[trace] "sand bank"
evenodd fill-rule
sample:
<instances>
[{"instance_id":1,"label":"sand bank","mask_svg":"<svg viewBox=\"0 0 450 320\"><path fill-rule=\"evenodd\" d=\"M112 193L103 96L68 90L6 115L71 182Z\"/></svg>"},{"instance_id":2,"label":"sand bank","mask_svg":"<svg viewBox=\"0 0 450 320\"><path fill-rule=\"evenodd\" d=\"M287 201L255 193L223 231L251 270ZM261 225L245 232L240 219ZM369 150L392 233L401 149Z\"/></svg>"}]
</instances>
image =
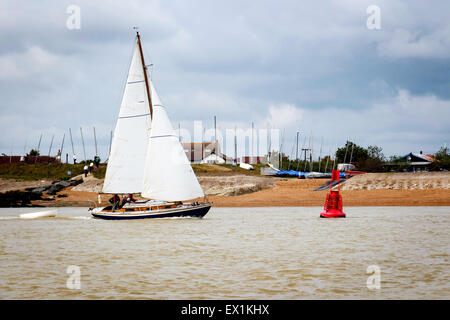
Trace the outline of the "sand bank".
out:
<instances>
[{"instance_id":1,"label":"sand bank","mask_svg":"<svg viewBox=\"0 0 450 320\"><path fill-rule=\"evenodd\" d=\"M450 189L450 172L419 172L415 173L369 173L356 176L343 183L340 190L419 190L442 189Z\"/></svg>"},{"instance_id":2,"label":"sand bank","mask_svg":"<svg viewBox=\"0 0 450 320\"><path fill-rule=\"evenodd\" d=\"M325 179L286 179L237 174L238 175L199 175L199 181L209 199L217 207L301 206L323 206L327 191L312 191L317 187L325 183ZM367 174L354 177L342 184L341 188L344 206L450 206L450 172L437 172L435 173L394 173ZM33 204L48 206L89 206L89 200L97 202L103 180L88 176L83 183L77 186L67 188L58 193L61 197L52 197L52 201L34 201ZM24 188L38 185L42 182L27 182L11 181L10 186L15 187L20 186ZM110 195L101 194L102 205L106 205ZM9 182L4 180L0 184L5 190Z\"/></svg>"}]
</instances>

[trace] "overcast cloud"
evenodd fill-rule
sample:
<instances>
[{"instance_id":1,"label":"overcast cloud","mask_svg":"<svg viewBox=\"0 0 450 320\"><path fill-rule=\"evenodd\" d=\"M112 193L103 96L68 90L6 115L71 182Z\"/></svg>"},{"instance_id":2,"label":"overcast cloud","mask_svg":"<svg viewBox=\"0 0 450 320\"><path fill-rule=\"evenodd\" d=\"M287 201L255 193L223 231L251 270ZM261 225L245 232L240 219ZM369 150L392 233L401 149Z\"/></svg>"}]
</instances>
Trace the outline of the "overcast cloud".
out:
<instances>
[{"instance_id":1,"label":"overcast cloud","mask_svg":"<svg viewBox=\"0 0 450 320\"><path fill-rule=\"evenodd\" d=\"M93 157L93 125L96 129L101 158L107 157L110 131L114 128L135 36L132 26L139 26L147 63L154 63L151 73L160 96L167 107L174 126L193 127L193 120L202 120L205 126L212 127L215 114L221 129L238 127L246 130L253 121L258 128L273 126L285 130L285 152L290 154L296 130L303 136L313 134L316 151L323 136L325 153L351 139L363 146L380 145L386 155L423 151L432 154L450 139L450 3L446 1L384 1L344 0L308 2L292 1L34 1L2 0L0 5L0 117L1 135L0 152L20 154L36 146L42 132L41 154L47 154L53 133L55 138L52 154L59 148L64 132L66 136L64 151L71 155L68 127L72 128L76 153L82 158L80 126L84 133L88 157ZM368 5L377 5L381 10L381 30L369 30L366 25ZM66 26L68 5L78 5L81 10L81 29L69 30Z\"/></svg>"}]
</instances>

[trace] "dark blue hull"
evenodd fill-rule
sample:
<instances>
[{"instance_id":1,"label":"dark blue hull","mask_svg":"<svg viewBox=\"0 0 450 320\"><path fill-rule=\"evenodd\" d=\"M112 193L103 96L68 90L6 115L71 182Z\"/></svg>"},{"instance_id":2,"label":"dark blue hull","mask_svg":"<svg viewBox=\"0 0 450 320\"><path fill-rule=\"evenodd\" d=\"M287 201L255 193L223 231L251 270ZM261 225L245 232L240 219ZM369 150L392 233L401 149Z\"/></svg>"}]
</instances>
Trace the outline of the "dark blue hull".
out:
<instances>
[{"instance_id":1,"label":"dark blue hull","mask_svg":"<svg viewBox=\"0 0 450 320\"><path fill-rule=\"evenodd\" d=\"M184 217L194 217L201 218L206 215L212 205L206 205L208 206L203 206L188 208L183 208L179 210L172 210L168 212L154 213L145 213L132 215L124 214L118 214L98 213L90 212L96 218L108 220L121 220L144 219L161 218Z\"/></svg>"}]
</instances>

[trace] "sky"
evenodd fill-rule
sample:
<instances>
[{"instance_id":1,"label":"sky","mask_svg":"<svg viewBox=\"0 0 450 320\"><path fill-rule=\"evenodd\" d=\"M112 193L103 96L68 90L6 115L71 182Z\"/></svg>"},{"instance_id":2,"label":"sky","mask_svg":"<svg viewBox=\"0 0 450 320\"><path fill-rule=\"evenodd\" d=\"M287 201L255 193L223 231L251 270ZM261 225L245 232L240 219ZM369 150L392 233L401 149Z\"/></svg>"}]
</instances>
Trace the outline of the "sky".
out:
<instances>
[{"instance_id":1,"label":"sky","mask_svg":"<svg viewBox=\"0 0 450 320\"><path fill-rule=\"evenodd\" d=\"M75 152L80 160L84 157L80 131L82 127L87 158L92 158L95 152L93 131L95 126L99 155L104 160L108 154L110 133L114 128L119 109L135 39L134 25L138 27L141 35L146 63L151 64L150 74L174 126L193 131L194 121L202 121L203 128L212 128L215 115L220 132L237 129L248 130L253 122L256 129L279 129L282 151L292 156L298 130L300 148L312 144L315 156L328 154L350 139L360 146L376 145L382 147L385 155L403 155L410 152L434 153L450 140L450 1L325 0L321 1L195 1L47 1L1 0L0 8L0 153L19 155L37 147L42 133L41 154L47 156L53 135L52 155L60 148L65 133L63 154L72 155L69 133L71 127ZM250 153L248 144L238 146L240 156ZM75 24L73 6L79 9L79 24ZM379 16L374 18L370 5L379 8ZM230 152L232 144L229 140L225 153ZM261 146L260 155L267 151Z\"/></svg>"}]
</instances>

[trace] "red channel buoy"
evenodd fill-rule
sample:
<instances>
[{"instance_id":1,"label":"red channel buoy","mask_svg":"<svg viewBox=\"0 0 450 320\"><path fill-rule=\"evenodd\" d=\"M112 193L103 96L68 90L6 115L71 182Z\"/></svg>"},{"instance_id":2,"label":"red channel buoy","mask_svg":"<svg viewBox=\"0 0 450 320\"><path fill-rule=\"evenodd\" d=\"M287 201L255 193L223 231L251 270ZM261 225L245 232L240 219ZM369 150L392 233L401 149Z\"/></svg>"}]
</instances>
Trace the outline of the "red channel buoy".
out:
<instances>
[{"instance_id":1,"label":"red channel buoy","mask_svg":"<svg viewBox=\"0 0 450 320\"><path fill-rule=\"evenodd\" d=\"M343 211L342 202L342 197L339 193L339 183L338 186L338 191L332 191L334 181L340 181L340 172L337 170L332 170L332 175L330 183L330 191L327 195L324 207L324 211L320 215L320 217L325 218L345 218L346 216Z\"/></svg>"}]
</instances>

